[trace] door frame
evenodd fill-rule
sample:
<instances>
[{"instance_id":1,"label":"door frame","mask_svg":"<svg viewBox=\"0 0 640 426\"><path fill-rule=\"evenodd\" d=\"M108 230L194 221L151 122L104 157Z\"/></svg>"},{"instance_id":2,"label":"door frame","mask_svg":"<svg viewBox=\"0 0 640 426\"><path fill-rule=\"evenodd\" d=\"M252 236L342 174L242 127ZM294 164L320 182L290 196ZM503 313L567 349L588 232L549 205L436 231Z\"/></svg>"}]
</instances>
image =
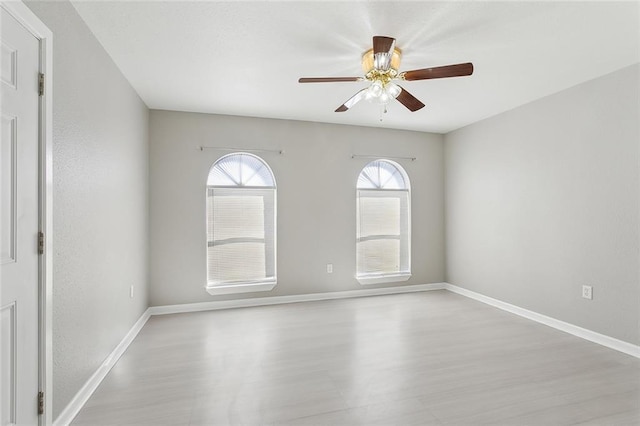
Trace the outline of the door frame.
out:
<instances>
[{"instance_id":1,"label":"door frame","mask_svg":"<svg viewBox=\"0 0 640 426\"><path fill-rule=\"evenodd\" d=\"M39 72L45 75L45 86L44 95L39 97L39 128L38 165L39 175L38 214L40 231L44 233L44 254L39 256L38 288L39 370L39 390L44 392L44 414L39 417L39 426L49 426L53 423L52 414L52 298L52 241L53 237L52 216L52 115L53 49L52 33L46 26L22 1L0 0L0 6L14 18L39 40Z\"/></svg>"}]
</instances>

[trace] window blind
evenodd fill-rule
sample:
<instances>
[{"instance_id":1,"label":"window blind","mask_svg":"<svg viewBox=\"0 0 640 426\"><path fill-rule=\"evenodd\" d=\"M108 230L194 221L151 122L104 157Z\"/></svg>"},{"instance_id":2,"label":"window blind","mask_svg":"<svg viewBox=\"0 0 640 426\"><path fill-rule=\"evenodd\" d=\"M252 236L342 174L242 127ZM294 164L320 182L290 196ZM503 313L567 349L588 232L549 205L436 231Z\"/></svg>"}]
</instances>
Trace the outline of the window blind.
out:
<instances>
[{"instance_id":1,"label":"window blind","mask_svg":"<svg viewBox=\"0 0 640 426\"><path fill-rule=\"evenodd\" d=\"M207 265L209 285L232 284L242 284L275 281L275 188L221 188L209 187L207 198Z\"/></svg>"},{"instance_id":2,"label":"window blind","mask_svg":"<svg viewBox=\"0 0 640 426\"><path fill-rule=\"evenodd\" d=\"M410 267L409 244L410 240L409 229L409 192L405 190L374 190L357 190L357 248L356 252L358 277L377 276L388 274L397 274L410 273Z\"/></svg>"}]
</instances>

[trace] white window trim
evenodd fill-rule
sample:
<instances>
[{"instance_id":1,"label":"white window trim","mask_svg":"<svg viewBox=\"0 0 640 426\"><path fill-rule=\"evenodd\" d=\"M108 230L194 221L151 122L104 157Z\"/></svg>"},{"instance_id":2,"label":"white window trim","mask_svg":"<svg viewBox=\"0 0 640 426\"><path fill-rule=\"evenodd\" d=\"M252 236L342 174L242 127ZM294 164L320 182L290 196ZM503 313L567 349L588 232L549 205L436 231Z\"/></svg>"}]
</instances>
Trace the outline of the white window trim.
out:
<instances>
[{"instance_id":1,"label":"white window trim","mask_svg":"<svg viewBox=\"0 0 640 426\"><path fill-rule=\"evenodd\" d=\"M213 285L209 284L204 288L210 295L218 295L233 294L254 292L269 291L273 289L278 282L274 279L270 280L257 282L242 282L231 284Z\"/></svg>"},{"instance_id":2,"label":"white window trim","mask_svg":"<svg viewBox=\"0 0 640 426\"><path fill-rule=\"evenodd\" d=\"M412 275L409 271L406 273L380 274L376 275L371 274L369 275L364 275L356 276L356 278L361 285L369 285L385 283L389 283L404 282L410 279Z\"/></svg>"},{"instance_id":3,"label":"white window trim","mask_svg":"<svg viewBox=\"0 0 640 426\"><path fill-rule=\"evenodd\" d=\"M406 217L407 223L407 251L407 262L408 270L402 271L383 273L378 273L360 274L356 273L355 278L362 286L386 283L398 283L408 281L411 277L411 256L412 252L411 247L411 190L409 178L404 168L399 164L389 160L381 159L375 161L384 161L393 165L403 176L406 188L394 188L390 189L382 188L361 188L356 185L356 204L359 197L359 191L372 191L387 192L405 191L408 195L407 200L407 213Z\"/></svg>"},{"instance_id":4,"label":"white window trim","mask_svg":"<svg viewBox=\"0 0 640 426\"><path fill-rule=\"evenodd\" d=\"M226 188L261 189L259 190L269 189L273 190L273 214L274 218L273 251L273 277L267 277L266 279L254 281L228 281L223 283L208 281L204 288L206 292L212 295L220 295L270 291L277 285L277 207L277 189L273 172L268 164L261 158L257 156L243 152L236 152L220 158L210 167L213 168L222 158L233 155L244 154L252 156L258 159L269 172L272 180L272 185L262 186L248 186L240 185L236 186L224 185L209 185L209 180L207 183L207 197L210 189L222 188ZM206 242L208 247L209 241Z\"/></svg>"}]
</instances>

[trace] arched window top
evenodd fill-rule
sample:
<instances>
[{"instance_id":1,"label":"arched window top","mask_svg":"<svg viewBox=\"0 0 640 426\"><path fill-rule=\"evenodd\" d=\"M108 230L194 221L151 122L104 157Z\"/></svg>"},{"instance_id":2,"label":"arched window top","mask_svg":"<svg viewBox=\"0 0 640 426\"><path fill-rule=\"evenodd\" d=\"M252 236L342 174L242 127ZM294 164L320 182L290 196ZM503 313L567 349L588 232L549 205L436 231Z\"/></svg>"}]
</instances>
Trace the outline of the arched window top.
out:
<instances>
[{"instance_id":1,"label":"arched window top","mask_svg":"<svg viewBox=\"0 0 640 426\"><path fill-rule=\"evenodd\" d=\"M384 189L407 190L410 188L408 176L402 167L397 163L387 160L376 160L366 165L361 172L358 178L357 185L357 189Z\"/></svg>"},{"instance_id":2,"label":"arched window top","mask_svg":"<svg viewBox=\"0 0 640 426\"><path fill-rule=\"evenodd\" d=\"M268 187L275 188L275 179L268 165L261 159L253 154L245 153L233 153L222 157L215 162L210 170L207 181L207 186L244 187Z\"/></svg>"}]
</instances>

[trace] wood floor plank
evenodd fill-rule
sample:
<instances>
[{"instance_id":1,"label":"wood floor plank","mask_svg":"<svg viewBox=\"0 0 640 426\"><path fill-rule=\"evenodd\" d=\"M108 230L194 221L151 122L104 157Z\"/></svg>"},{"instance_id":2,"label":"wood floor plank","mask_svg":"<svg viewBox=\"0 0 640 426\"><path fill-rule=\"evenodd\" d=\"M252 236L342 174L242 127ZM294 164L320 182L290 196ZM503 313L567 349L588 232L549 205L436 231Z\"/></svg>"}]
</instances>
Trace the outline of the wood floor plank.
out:
<instances>
[{"instance_id":1,"label":"wood floor plank","mask_svg":"<svg viewBox=\"0 0 640 426\"><path fill-rule=\"evenodd\" d=\"M418 399L414 398L406 399L348 409L295 419L284 424L293 426L294 425L409 425L413 424L426 425L439 425L441 424L426 408Z\"/></svg>"},{"instance_id":2,"label":"wood floor plank","mask_svg":"<svg viewBox=\"0 0 640 426\"><path fill-rule=\"evenodd\" d=\"M157 316L151 318L72 423L76 425L151 424L201 425L222 424L311 424L324 425L381 424L487 424L620 425L637 424L640 417L640 360L446 291L427 292Z\"/></svg>"}]
</instances>

